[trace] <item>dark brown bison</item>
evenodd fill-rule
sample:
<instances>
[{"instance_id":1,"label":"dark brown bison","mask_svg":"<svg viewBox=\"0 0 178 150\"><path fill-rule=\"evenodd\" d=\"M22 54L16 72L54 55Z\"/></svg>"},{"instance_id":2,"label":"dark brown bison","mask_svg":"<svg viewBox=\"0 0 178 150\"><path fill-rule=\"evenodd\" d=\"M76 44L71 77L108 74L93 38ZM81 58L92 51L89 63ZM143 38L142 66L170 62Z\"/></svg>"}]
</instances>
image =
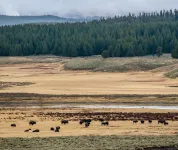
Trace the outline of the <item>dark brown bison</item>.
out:
<instances>
[{"instance_id":1,"label":"dark brown bison","mask_svg":"<svg viewBox=\"0 0 178 150\"><path fill-rule=\"evenodd\" d=\"M49 129L52 131L54 131L54 128L52 127Z\"/></svg>"},{"instance_id":2,"label":"dark brown bison","mask_svg":"<svg viewBox=\"0 0 178 150\"><path fill-rule=\"evenodd\" d=\"M102 122L101 125L108 126L109 124L109 122Z\"/></svg>"},{"instance_id":3,"label":"dark brown bison","mask_svg":"<svg viewBox=\"0 0 178 150\"><path fill-rule=\"evenodd\" d=\"M87 122L90 123L93 121L90 119L83 119L83 120L86 124Z\"/></svg>"},{"instance_id":4,"label":"dark brown bison","mask_svg":"<svg viewBox=\"0 0 178 150\"><path fill-rule=\"evenodd\" d=\"M90 119L81 119L79 123L82 125L84 123L91 123L93 121Z\"/></svg>"},{"instance_id":5,"label":"dark brown bison","mask_svg":"<svg viewBox=\"0 0 178 150\"><path fill-rule=\"evenodd\" d=\"M101 122L104 122L104 119L102 118L97 119Z\"/></svg>"},{"instance_id":6,"label":"dark brown bison","mask_svg":"<svg viewBox=\"0 0 178 150\"><path fill-rule=\"evenodd\" d=\"M60 131L60 127L58 125L55 130L55 132L59 132Z\"/></svg>"},{"instance_id":7,"label":"dark brown bison","mask_svg":"<svg viewBox=\"0 0 178 150\"><path fill-rule=\"evenodd\" d=\"M143 120L140 121L142 125L143 124L146 122Z\"/></svg>"},{"instance_id":8,"label":"dark brown bison","mask_svg":"<svg viewBox=\"0 0 178 150\"><path fill-rule=\"evenodd\" d=\"M57 129L53 132L59 132L59 130Z\"/></svg>"},{"instance_id":9,"label":"dark brown bison","mask_svg":"<svg viewBox=\"0 0 178 150\"><path fill-rule=\"evenodd\" d=\"M63 120L62 119L61 124L68 124L70 122L67 120Z\"/></svg>"},{"instance_id":10,"label":"dark brown bison","mask_svg":"<svg viewBox=\"0 0 178 150\"><path fill-rule=\"evenodd\" d=\"M168 125L169 123L165 121L164 124L164 125Z\"/></svg>"},{"instance_id":11,"label":"dark brown bison","mask_svg":"<svg viewBox=\"0 0 178 150\"><path fill-rule=\"evenodd\" d=\"M34 130L31 132L40 132L40 130L38 129Z\"/></svg>"},{"instance_id":12,"label":"dark brown bison","mask_svg":"<svg viewBox=\"0 0 178 150\"><path fill-rule=\"evenodd\" d=\"M16 124L11 124L11 127L16 127Z\"/></svg>"},{"instance_id":13,"label":"dark brown bison","mask_svg":"<svg viewBox=\"0 0 178 150\"><path fill-rule=\"evenodd\" d=\"M60 126L57 126L56 129L59 130L60 130Z\"/></svg>"},{"instance_id":14,"label":"dark brown bison","mask_svg":"<svg viewBox=\"0 0 178 150\"><path fill-rule=\"evenodd\" d=\"M148 124L149 122L151 125L152 121L153 120L148 120Z\"/></svg>"},{"instance_id":15,"label":"dark brown bison","mask_svg":"<svg viewBox=\"0 0 178 150\"><path fill-rule=\"evenodd\" d=\"M134 125L135 124L138 123L138 120L133 120Z\"/></svg>"},{"instance_id":16,"label":"dark brown bison","mask_svg":"<svg viewBox=\"0 0 178 150\"><path fill-rule=\"evenodd\" d=\"M79 123L81 126L84 122L83 118L82 121L81 119Z\"/></svg>"},{"instance_id":17,"label":"dark brown bison","mask_svg":"<svg viewBox=\"0 0 178 150\"><path fill-rule=\"evenodd\" d=\"M25 130L24 132L29 132L31 130L27 129L29 130Z\"/></svg>"},{"instance_id":18,"label":"dark brown bison","mask_svg":"<svg viewBox=\"0 0 178 150\"><path fill-rule=\"evenodd\" d=\"M158 124L163 124L167 121L164 120L158 120Z\"/></svg>"},{"instance_id":19,"label":"dark brown bison","mask_svg":"<svg viewBox=\"0 0 178 150\"><path fill-rule=\"evenodd\" d=\"M86 128L90 126L90 122L86 122L85 125Z\"/></svg>"},{"instance_id":20,"label":"dark brown bison","mask_svg":"<svg viewBox=\"0 0 178 150\"><path fill-rule=\"evenodd\" d=\"M36 124L36 121L31 121L33 120L29 121L29 125L33 125L32 126Z\"/></svg>"}]
</instances>

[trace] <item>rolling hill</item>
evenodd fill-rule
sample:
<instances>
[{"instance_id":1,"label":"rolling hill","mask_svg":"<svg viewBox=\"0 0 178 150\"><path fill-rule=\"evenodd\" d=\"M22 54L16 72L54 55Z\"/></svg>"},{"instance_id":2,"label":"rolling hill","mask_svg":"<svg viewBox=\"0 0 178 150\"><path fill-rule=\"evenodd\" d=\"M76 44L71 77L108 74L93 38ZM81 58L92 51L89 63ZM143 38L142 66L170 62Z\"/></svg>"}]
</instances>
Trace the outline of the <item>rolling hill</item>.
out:
<instances>
[{"instance_id":1,"label":"rolling hill","mask_svg":"<svg viewBox=\"0 0 178 150\"><path fill-rule=\"evenodd\" d=\"M74 22L89 21L94 19L91 18L80 18L76 19L68 18L64 18L56 16L49 15L39 16L12 16L0 15L0 26L9 25L25 24L34 23L59 23L68 22L72 23Z\"/></svg>"}]
</instances>

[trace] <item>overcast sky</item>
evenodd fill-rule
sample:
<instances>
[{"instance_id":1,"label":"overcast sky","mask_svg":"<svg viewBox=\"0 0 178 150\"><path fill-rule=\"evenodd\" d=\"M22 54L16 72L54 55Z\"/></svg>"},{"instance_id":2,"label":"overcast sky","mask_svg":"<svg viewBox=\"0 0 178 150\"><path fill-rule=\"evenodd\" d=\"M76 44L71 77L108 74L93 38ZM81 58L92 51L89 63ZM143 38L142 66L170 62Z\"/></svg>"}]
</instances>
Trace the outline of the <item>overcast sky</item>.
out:
<instances>
[{"instance_id":1,"label":"overcast sky","mask_svg":"<svg viewBox=\"0 0 178 150\"><path fill-rule=\"evenodd\" d=\"M121 15L129 12L133 12L136 13L142 11L153 11L163 9L173 9L178 8L178 0L0 0L0 14L7 15L57 15L63 17L67 17L72 16L72 15L77 13L82 15L83 16L108 16Z\"/></svg>"}]
</instances>

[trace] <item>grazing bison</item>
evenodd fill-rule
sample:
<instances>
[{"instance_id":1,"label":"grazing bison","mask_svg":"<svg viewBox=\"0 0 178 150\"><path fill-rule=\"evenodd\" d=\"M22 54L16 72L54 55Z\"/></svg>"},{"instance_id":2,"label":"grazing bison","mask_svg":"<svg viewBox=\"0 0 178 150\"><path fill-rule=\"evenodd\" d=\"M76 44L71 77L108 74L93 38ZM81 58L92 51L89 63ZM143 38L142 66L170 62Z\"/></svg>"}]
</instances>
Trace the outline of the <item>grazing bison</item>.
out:
<instances>
[{"instance_id":1,"label":"grazing bison","mask_svg":"<svg viewBox=\"0 0 178 150\"><path fill-rule=\"evenodd\" d=\"M158 120L158 124L163 124L167 121L164 120Z\"/></svg>"},{"instance_id":2,"label":"grazing bison","mask_svg":"<svg viewBox=\"0 0 178 150\"><path fill-rule=\"evenodd\" d=\"M24 132L29 132L31 130L27 129L29 130L25 130Z\"/></svg>"},{"instance_id":3,"label":"grazing bison","mask_svg":"<svg viewBox=\"0 0 178 150\"><path fill-rule=\"evenodd\" d=\"M82 120L80 120L79 124L81 125L85 122L83 118Z\"/></svg>"},{"instance_id":4,"label":"grazing bison","mask_svg":"<svg viewBox=\"0 0 178 150\"><path fill-rule=\"evenodd\" d=\"M33 125L32 126L36 124L36 122L31 120L29 123L29 125Z\"/></svg>"},{"instance_id":5,"label":"grazing bison","mask_svg":"<svg viewBox=\"0 0 178 150\"><path fill-rule=\"evenodd\" d=\"M104 119L102 118L97 119L101 122L104 122Z\"/></svg>"},{"instance_id":6,"label":"grazing bison","mask_svg":"<svg viewBox=\"0 0 178 150\"><path fill-rule=\"evenodd\" d=\"M86 122L85 125L86 128L90 126L90 122Z\"/></svg>"},{"instance_id":7,"label":"grazing bison","mask_svg":"<svg viewBox=\"0 0 178 150\"><path fill-rule=\"evenodd\" d=\"M38 129L34 130L31 132L40 132L40 130Z\"/></svg>"},{"instance_id":8,"label":"grazing bison","mask_svg":"<svg viewBox=\"0 0 178 150\"><path fill-rule=\"evenodd\" d=\"M58 125L55 130L55 132L59 132L60 128Z\"/></svg>"},{"instance_id":9,"label":"grazing bison","mask_svg":"<svg viewBox=\"0 0 178 150\"><path fill-rule=\"evenodd\" d=\"M152 120L148 120L148 121L151 125L152 121Z\"/></svg>"},{"instance_id":10,"label":"grazing bison","mask_svg":"<svg viewBox=\"0 0 178 150\"><path fill-rule=\"evenodd\" d=\"M86 124L87 122L90 123L93 121L90 119L83 119Z\"/></svg>"},{"instance_id":11,"label":"grazing bison","mask_svg":"<svg viewBox=\"0 0 178 150\"><path fill-rule=\"evenodd\" d=\"M59 132L59 129L57 129L53 132Z\"/></svg>"},{"instance_id":12,"label":"grazing bison","mask_svg":"<svg viewBox=\"0 0 178 150\"><path fill-rule=\"evenodd\" d=\"M52 127L49 129L52 131L54 131L54 128Z\"/></svg>"},{"instance_id":13,"label":"grazing bison","mask_svg":"<svg viewBox=\"0 0 178 150\"><path fill-rule=\"evenodd\" d=\"M164 125L168 125L168 121L167 123L165 120Z\"/></svg>"},{"instance_id":14,"label":"grazing bison","mask_svg":"<svg viewBox=\"0 0 178 150\"><path fill-rule=\"evenodd\" d=\"M90 119L81 119L79 123L82 125L84 123L91 123L92 120Z\"/></svg>"},{"instance_id":15,"label":"grazing bison","mask_svg":"<svg viewBox=\"0 0 178 150\"><path fill-rule=\"evenodd\" d=\"M11 124L11 127L16 127L16 124Z\"/></svg>"},{"instance_id":16,"label":"grazing bison","mask_svg":"<svg viewBox=\"0 0 178 150\"><path fill-rule=\"evenodd\" d=\"M61 124L68 124L70 122L67 120L63 120L62 119Z\"/></svg>"},{"instance_id":17,"label":"grazing bison","mask_svg":"<svg viewBox=\"0 0 178 150\"><path fill-rule=\"evenodd\" d=\"M108 126L109 124L109 122L102 122L101 125Z\"/></svg>"},{"instance_id":18,"label":"grazing bison","mask_svg":"<svg viewBox=\"0 0 178 150\"><path fill-rule=\"evenodd\" d=\"M146 122L143 120L140 121L142 125L143 124Z\"/></svg>"},{"instance_id":19,"label":"grazing bison","mask_svg":"<svg viewBox=\"0 0 178 150\"><path fill-rule=\"evenodd\" d=\"M58 126L55 128L58 130L60 130L60 127Z\"/></svg>"},{"instance_id":20,"label":"grazing bison","mask_svg":"<svg viewBox=\"0 0 178 150\"><path fill-rule=\"evenodd\" d=\"M133 120L134 125L135 124L138 123L138 120Z\"/></svg>"}]
</instances>

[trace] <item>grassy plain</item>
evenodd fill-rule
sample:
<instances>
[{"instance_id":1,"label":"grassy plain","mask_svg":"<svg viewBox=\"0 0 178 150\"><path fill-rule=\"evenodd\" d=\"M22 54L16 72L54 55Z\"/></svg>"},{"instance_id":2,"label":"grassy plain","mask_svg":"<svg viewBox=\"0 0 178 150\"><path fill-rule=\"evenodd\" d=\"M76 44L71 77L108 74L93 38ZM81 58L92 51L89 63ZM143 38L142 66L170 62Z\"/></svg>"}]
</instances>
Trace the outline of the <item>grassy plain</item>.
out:
<instances>
[{"instance_id":1,"label":"grassy plain","mask_svg":"<svg viewBox=\"0 0 178 150\"><path fill-rule=\"evenodd\" d=\"M44 106L52 106L58 104L98 104L110 104L145 105L178 106L178 81L176 78L177 71L173 71L178 67L178 60L172 59L169 55L165 55L161 58L152 58L151 56L130 58L116 58L102 59L101 57L73 58L65 58L53 56L8 57L0 57L0 138L0 149L14 150L19 149L53 149L123 149L131 149L161 146L169 146L174 147L178 145L178 123L176 118L175 121L169 120L169 126L159 125L155 119L151 125L146 122L143 126L139 123L134 125L131 120L135 118L128 117L127 113L139 114L146 114L151 117L158 114L172 115L177 115L177 110L140 109L108 109L100 108L96 109L82 108L44 108ZM111 121L109 126L101 126L100 122L94 121L89 128L79 125L80 113L89 114L85 117L93 118L90 113L99 113L103 114L99 117L110 117ZM61 133L56 133L49 131L50 127L61 126ZM23 131L29 128L36 129L40 129L40 133L35 134L31 132L25 133ZM69 125L64 126L59 123L62 118L71 120ZM28 120L33 120L37 121L37 125L32 127L28 125ZM126 120L118 119L114 122L112 119L117 118L117 112L121 118L127 116ZM9 127L11 123L16 123L18 127L14 128ZM39 106L39 108L30 108L28 107ZM111 114L116 112L115 118Z\"/></svg>"},{"instance_id":2,"label":"grassy plain","mask_svg":"<svg viewBox=\"0 0 178 150\"><path fill-rule=\"evenodd\" d=\"M173 59L166 55L162 58L143 57L137 58L113 58L105 60L97 57L85 58L73 58L75 59L52 57L46 57L42 56L38 57L30 57L26 58L22 57L14 58L0 58L0 83L8 83L12 82L12 86L10 86L4 89L1 89L1 93L7 92L12 93L28 93L51 94L68 94L66 95L75 94L81 95L84 94L88 95L111 94L178 94L178 79L170 79L165 77L164 74L176 68L178 61ZM16 83L34 83L27 86L13 86L14 81ZM98 60L103 67L92 67L98 64ZM127 70L122 70L123 67ZM72 65L72 69L68 69L71 67ZM112 67L114 67L112 71Z\"/></svg>"}]
</instances>

